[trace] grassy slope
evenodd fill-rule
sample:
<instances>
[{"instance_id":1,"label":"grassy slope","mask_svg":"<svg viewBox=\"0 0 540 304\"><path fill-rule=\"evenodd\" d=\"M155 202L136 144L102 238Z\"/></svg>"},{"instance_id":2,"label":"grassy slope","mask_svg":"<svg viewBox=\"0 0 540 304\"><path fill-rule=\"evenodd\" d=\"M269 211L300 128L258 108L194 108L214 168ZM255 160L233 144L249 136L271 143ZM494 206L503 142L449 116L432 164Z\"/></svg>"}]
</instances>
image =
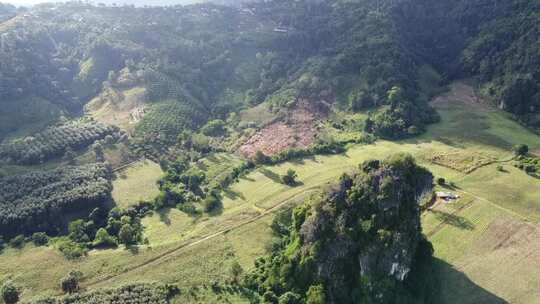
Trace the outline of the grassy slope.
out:
<instances>
[{"instance_id":1,"label":"grassy slope","mask_svg":"<svg viewBox=\"0 0 540 304\"><path fill-rule=\"evenodd\" d=\"M126 208L143 200L151 200L159 194L159 190L156 182L162 176L162 171L159 165L149 160L143 160L116 173L117 177L113 182L113 187L112 196L117 205L122 208Z\"/></svg>"},{"instance_id":2,"label":"grassy slope","mask_svg":"<svg viewBox=\"0 0 540 304\"><path fill-rule=\"evenodd\" d=\"M431 127L426 134L416 139L398 142L380 141L373 145L351 147L345 155L319 156L308 159L260 169L244 177L226 193L221 214L192 218L174 210L145 218L146 235L150 241L150 248L140 248L137 254L122 249L91 252L89 257L79 262L65 262L57 252L49 248L34 249L29 247L19 251L10 248L1 256L4 262L0 266L0 279L13 274L14 279L25 287L25 297L36 294L57 292L57 280L71 269L80 269L87 277L83 285L93 288L116 285L135 280L177 282L184 286L203 284L215 279L229 278L229 267L234 260L238 260L244 268L248 268L256 257L260 256L271 237L269 227L270 216L193 246L179 250L163 258L153 259L171 249L217 231L221 231L254 217L283 202L300 200L317 189L337 180L342 173L353 169L361 161L368 158L382 158L397 151L408 152L414 155L437 176L443 176L472 195L462 198L473 204L451 217L457 206L425 214L423 220L426 232L432 231L443 219L446 223L431 235L438 259L443 263L455 265L440 267L445 279L442 287L443 303L486 303L499 301L499 296L516 303L529 303L538 297L533 288L540 283L531 273L533 263L538 261L538 250L530 251L533 247L520 247L506 243L505 252L479 243L492 229L494 221L505 217L522 224L521 217L538 223L538 206L540 181L509 167L506 173L496 171L495 164L480 168L468 175L427 161L433 153L457 152L472 156L481 152L501 160L509 159L509 145L524 142L536 150L540 144L540 138L494 112L457 104L438 105L443 118L441 123ZM514 268L511 263L504 267L505 272L495 272L498 256L508 257L514 250L521 250L521 263ZM281 184L276 180L289 168L296 169L302 185L292 188ZM511 281L526 283L517 288L512 286ZM494 202L476 199L473 195L486 197ZM136 267L149 261L153 261L148 266ZM500 194L503 188L509 195ZM116 274L113 279L101 280ZM134 271L123 272L134 267Z\"/></svg>"}]
</instances>

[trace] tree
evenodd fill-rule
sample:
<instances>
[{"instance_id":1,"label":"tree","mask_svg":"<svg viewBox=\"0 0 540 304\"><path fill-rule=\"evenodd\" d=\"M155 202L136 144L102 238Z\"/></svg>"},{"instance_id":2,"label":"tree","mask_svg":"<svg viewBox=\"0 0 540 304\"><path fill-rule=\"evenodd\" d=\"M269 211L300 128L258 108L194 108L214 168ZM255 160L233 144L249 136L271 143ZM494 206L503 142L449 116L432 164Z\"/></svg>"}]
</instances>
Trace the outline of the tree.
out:
<instances>
[{"instance_id":1,"label":"tree","mask_svg":"<svg viewBox=\"0 0 540 304\"><path fill-rule=\"evenodd\" d=\"M278 304L278 299L274 292L273 292L269 290L263 294L263 303L266 304Z\"/></svg>"},{"instance_id":2,"label":"tree","mask_svg":"<svg viewBox=\"0 0 540 304\"><path fill-rule=\"evenodd\" d=\"M288 291L279 297L279 304L301 304L302 302L301 296L300 295L293 292Z\"/></svg>"},{"instance_id":3,"label":"tree","mask_svg":"<svg viewBox=\"0 0 540 304\"><path fill-rule=\"evenodd\" d=\"M62 159L62 160L67 162L70 165L74 165L75 163L76 154L75 153L70 147L66 148L64 155Z\"/></svg>"},{"instance_id":4,"label":"tree","mask_svg":"<svg viewBox=\"0 0 540 304\"><path fill-rule=\"evenodd\" d=\"M270 162L270 158L262 152L263 151L258 150L255 155L254 157L254 161L256 165L266 164Z\"/></svg>"},{"instance_id":5,"label":"tree","mask_svg":"<svg viewBox=\"0 0 540 304\"><path fill-rule=\"evenodd\" d=\"M105 136L104 141L107 146L109 146L113 144L114 144L114 138L111 134Z\"/></svg>"},{"instance_id":6,"label":"tree","mask_svg":"<svg viewBox=\"0 0 540 304\"><path fill-rule=\"evenodd\" d=\"M437 184L442 186L446 184L446 180L442 177L438 177L440 178L437 178Z\"/></svg>"},{"instance_id":7,"label":"tree","mask_svg":"<svg viewBox=\"0 0 540 304\"><path fill-rule=\"evenodd\" d=\"M323 286L319 284L320 285L311 285L306 294L306 304L324 304L325 302L325 295Z\"/></svg>"},{"instance_id":8,"label":"tree","mask_svg":"<svg viewBox=\"0 0 540 304\"><path fill-rule=\"evenodd\" d=\"M13 304L18 302L19 300L19 294L20 294L19 290L15 284L10 280L7 280L2 286L0 290L0 293L5 304Z\"/></svg>"},{"instance_id":9,"label":"tree","mask_svg":"<svg viewBox=\"0 0 540 304\"><path fill-rule=\"evenodd\" d=\"M351 109L355 112L361 111L361 110L371 106L373 105L373 100L369 94L362 90L359 91L355 90L350 94L348 98Z\"/></svg>"},{"instance_id":10,"label":"tree","mask_svg":"<svg viewBox=\"0 0 540 304\"><path fill-rule=\"evenodd\" d=\"M296 183L297 173L293 169L289 169L286 174L282 176L282 182L286 185L290 186L294 186Z\"/></svg>"},{"instance_id":11,"label":"tree","mask_svg":"<svg viewBox=\"0 0 540 304\"><path fill-rule=\"evenodd\" d=\"M119 233L118 234L119 242L126 245L130 245L134 243L135 241L135 232L132 227L128 224L124 224L120 229Z\"/></svg>"},{"instance_id":12,"label":"tree","mask_svg":"<svg viewBox=\"0 0 540 304\"><path fill-rule=\"evenodd\" d=\"M76 242L81 243L89 242L91 240L90 239L87 233L86 228L85 222L81 219L70 222L68 228L69 236L72 240Z\"/></svg>"},{"instance_id":13,"label":"tree","mask_svg":"<svg viewBox=\"0 0 540 304\"><path fill-rule=\"evenodd\" d=\"M25 239L26 238L22 235L17 235L17 236L13 238L9 241L9 245L14 248L20 248L24 245Z\"/></svg>"},{"instance_id":14,"label":"tree","mask_svg":"<svg viewBox=\"0 0 540 304\"><path fill-rule=\"evenodd\" d=\"M225 132L225 122L222 120L218 119L216 120L212 120L210 121L201 128L201 132L205 135L214 137L223 135Z\"/></svg>"},{"instance_id":15,"label":"tree","mask_svg":"<svg viewBox=\"0 0 540 304\"><path fill-rule=\"evenodd\" d=\"M43 232L36 232L38 233L34 233L31 238L33 243L37 246L43 246L47 244L49 239L48 240L48 236Z\"/></svg>"},{"instance_id":16,"label":"tree","mask_svg":"<svg viewBox=\"0 0 540 304\"><path fill-rule=\"evenodd\" d=\"M529 149L527 145L523 144L518 144L520 145L515 145L513 148L514 154L517 156L524 156L528 153Z\"/></svg>"},{"instance_id":17,"label":"tree","mask_svg":"<svg viewBox=\"0 0 540 304\"><path fill-rule=\"evenodd\" d=\"M399 87L397 86L395 86L391 88L387 93L388 102L392 105L398 104L404 98L403 94L403 90Z\"/></svg>"},{"instance_id":18,"label":"tree","mask_svg":"<svg viewBox=\"0 0 540 304\"><path fill-rule=\"evenodd\" d=\"M104 160L104 153L103 146L98 142L97 142L92 145L93 150L95 154L96 160L98 162L103 162Z\"/></svg>"},{"instance_id":19,"label":"tree","mask_svg":"<svg viewBox=\"0 0 540 304\"><path fill-rule=\"evenodd\" d=\"M221 200L218 193L212 192L211 194L207 196L203 203L204 207L204 211L208 213L213 211L217 209L221 206Z\"/></svg>"},{"instance_id":20,"label":"tree","mask_svg":"<svg viewBox=\"0 0 540 304\"><path fill-rule=\"evenodd\" d=\"M243 269L241 265L236 261L234 261L231 267L231 273L235 282L238 282L240 277L243 272Z\"/></svg>"},{"instance_id":21,"label":"tree","mask_svg":"<svg viewBox=\"0 0 540 304\"><path fill-rule=\"evenodd\" d=\"M95 247L113 247L117 246L117 241L113 236L109 235L109 234L105 228L100 228L96 233L95 240L94 238L93 245Z\"/></svg>"},{"instance_id":22,"label":"tree","mask_svg":"<svg viewBox=\"0 0 540 304\"><path fill-rule=\"evenodd\" d=\"M60 283L62 290L66 293L71 293L69 294L76 292L79 288L79 282L82 277L82 273L78 271L72 271L68 273L68 275L61 279Z\"/></svg>"}]
</instances>

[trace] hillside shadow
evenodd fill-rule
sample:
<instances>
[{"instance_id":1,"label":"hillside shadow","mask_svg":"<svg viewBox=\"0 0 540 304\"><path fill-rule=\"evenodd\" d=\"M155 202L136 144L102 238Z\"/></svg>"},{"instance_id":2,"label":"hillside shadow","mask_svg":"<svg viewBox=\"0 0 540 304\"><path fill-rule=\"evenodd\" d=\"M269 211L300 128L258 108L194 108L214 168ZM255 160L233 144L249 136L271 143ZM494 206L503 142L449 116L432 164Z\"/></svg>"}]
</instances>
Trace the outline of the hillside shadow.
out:
<instances>
[{"instance_id":1,"label":"hillside shadow","mask_svg":"<svg viewBox=\"0 0 540 304\"><path fill-rule=\"evenodd\" d=\"M433 264L435 272L439 281L439 285L440 289L438 294L439 301L433 303L443 303L478 304L497 304L510 303L476 284L464 273L458 270L453 266L442 260L437 258L433 258Z\"/></svg>"},{"instance_id":2,"label":"hillside shadow","mask_svg":"<svg viewBox=\"0 0 540 304\"><path fill-rule=\"evenodd\" d=\"M463 230L472 230L476 227L475 226L472 222L465 218L458 215L445 213L437 210L431 210L430 212L434 214L436 218L440 221Z\"/></svg>"},{"instance_id":3,"label":"hillside shadow","mask_svg":"<svg viewBox=\"0 0 540 304\"><path fill-rule=\"evenodd\" d=\"M281 183L281 179L279 175L276 173L265 168L261 168L259 171L266 177L277 183Z\"/></svg>"}]
</instances>

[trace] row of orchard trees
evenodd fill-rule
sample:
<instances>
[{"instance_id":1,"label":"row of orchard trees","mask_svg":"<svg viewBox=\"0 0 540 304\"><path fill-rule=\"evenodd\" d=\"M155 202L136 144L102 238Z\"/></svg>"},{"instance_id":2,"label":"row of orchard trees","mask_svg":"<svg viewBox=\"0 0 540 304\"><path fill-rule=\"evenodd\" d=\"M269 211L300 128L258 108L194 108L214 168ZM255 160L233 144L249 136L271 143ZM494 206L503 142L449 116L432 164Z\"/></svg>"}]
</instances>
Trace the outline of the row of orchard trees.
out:
<instances>
[{"instance_id":1,"label":"row of orchard trees","mask_svg":"<svg viewBox=\"0 0 540 304\"><path fill-rule=\"evenodd\" d=\"M26 138L14 141L0 146L0 158L12 163L23 164L37 164L52 158L64 155L66 151L80 149L88 146L98 140L105 139L111 143L122 136L118 128L93 121L87 122L80 122L76 121L62 125L49 127L43 131Z\"/></svg>"},{"instance_id":2,"label":"row of orchard trees","mask_svg":"<svg viewBox=\"0 0 540 304\"><path fill-rule=\"evenodd\" d=\"M3 236L8 238L18 234L28 234L41 231L55 233L62 227L62 220L67 212L87 209L101 204L109 199L113 187L110 182L111 174L110 168L103 164L91 164L77 167L68 166L49 171L31 173L0 179L0 231Z\"/></svg>"}]
</instances>

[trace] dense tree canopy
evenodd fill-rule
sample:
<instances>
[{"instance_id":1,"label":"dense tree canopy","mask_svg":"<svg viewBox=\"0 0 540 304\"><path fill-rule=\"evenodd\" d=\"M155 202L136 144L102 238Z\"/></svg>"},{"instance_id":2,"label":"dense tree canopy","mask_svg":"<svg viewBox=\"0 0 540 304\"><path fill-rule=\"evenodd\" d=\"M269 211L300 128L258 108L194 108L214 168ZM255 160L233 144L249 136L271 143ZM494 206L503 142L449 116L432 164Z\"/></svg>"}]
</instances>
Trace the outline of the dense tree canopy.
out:
<instances>
[{"instance_id":1,"label":"dense tree canopy","mask_svg":"<svg viewBox=\"0 0 540 304\"><path fill-rule=\"evenodd\" d=\"M0 179L0 233L5 236L11 236L21 233L28 234L45 231L54 233L57 229L62 227L62 219L67 212L78 210L83 210L100 205L110 198L112 187L110 181L110 171L104 164L92 164L77 167L69 166L50 171L36 172Z\"/></svg>"}]
</instances>

